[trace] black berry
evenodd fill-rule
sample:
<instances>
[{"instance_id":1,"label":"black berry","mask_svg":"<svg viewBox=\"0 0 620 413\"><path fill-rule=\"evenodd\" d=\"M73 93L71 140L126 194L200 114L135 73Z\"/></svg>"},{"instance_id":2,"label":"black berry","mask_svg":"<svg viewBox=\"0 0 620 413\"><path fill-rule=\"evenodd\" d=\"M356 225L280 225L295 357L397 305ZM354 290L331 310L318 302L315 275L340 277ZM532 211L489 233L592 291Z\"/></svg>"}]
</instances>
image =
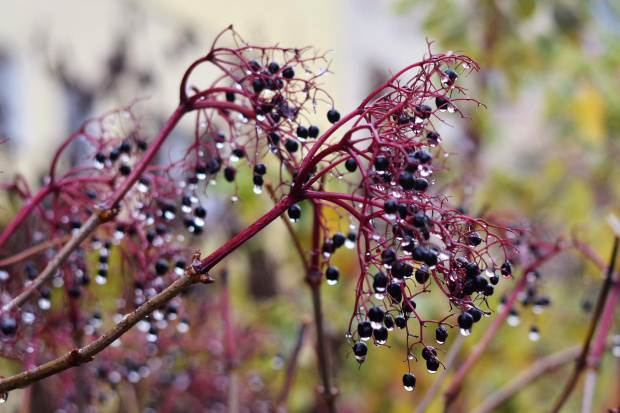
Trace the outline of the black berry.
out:
<instances>
[{"instance_id":1,"label":"black berry","mask_svg":"<svg viewBox=\"0 0 620 413\"><path fill-rule=\"evenodd\" d=\"M328 121L333 124L339 121L340 119L340 113L335 109L330 109L327 114Z\"/></svg>"}]
</instances>

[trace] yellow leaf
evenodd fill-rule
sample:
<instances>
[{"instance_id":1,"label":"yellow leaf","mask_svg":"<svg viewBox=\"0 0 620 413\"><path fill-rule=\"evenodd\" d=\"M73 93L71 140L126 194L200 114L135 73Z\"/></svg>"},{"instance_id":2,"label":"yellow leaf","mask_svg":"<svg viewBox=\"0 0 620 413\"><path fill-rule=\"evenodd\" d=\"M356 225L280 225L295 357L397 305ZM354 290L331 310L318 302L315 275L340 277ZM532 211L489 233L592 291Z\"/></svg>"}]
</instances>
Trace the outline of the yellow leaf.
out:
<instances>
[{"instance_id":1,"label":"yellow leaf","mask_svg":"<svg viewBox=\"0 0 620 413\"><path fill-rule=\"evenodd\" d=\"M599 145L603 140L605 132L605 107L603 103L603 97L598 90L587 84L580 85L571 105L573 119L576 130L577 136L585 142L595 145Z\"/></svg>"}]
</instances>

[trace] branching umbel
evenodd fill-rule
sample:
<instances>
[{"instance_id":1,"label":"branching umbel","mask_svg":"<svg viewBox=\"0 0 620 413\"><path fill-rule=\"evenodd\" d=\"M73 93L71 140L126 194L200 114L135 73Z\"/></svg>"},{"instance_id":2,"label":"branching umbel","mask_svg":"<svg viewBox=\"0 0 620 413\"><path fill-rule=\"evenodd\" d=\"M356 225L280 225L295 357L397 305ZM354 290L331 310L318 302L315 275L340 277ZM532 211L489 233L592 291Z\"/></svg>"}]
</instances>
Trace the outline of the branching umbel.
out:
<instances>
[{"instance_id":1,"label":"branching umbel","mask_svg":"<svg viewBox=\"0 0 620 413\"><path fill-rule=\"evenodd\" d=\"M256 47L245 43L230 27L217 38L210 52L192 64L182 79L179 105L156 138L147 139L131 106L89 122L65 142L54 157L47 181L34 195L20 178L3 187L23 199L23 207L0 236L3 262L1 332L2 354L15 358L37 351L36 343L50 343L38 358L51 361L17 376L0 380L0 392L6 392L89 360L138 323L150 342L165 347L162 339L168 324L162 315L184 313L184 301L175 297L192 284L213 282L208 273L227 256L286 211L292 222L304 219L299 202L312 203L313 247L307 254L308 272L320 276L305 280L318 289L324 275L327 284L336 285L340 275L330 258L341 246L356 250L359 264L354 310L348 327L342 326L360 364L367 358L367 340L383 347L394 327L404 330L409 344L404 353L410 361L416 346L421 349L428 371L435 372L442 364L424 329L433 326L433 338L441 345L448 336L448 329L458 325L463 335L468 335L474 323L489 312L482 308L501 276L511 277L511 241L519 233L466 215L449 202L448 194L435 191L433 174L444 167L445 153L437 127L444 122L442 116L464 116L460 106L472 102L458 82L458 77L478 70L476 63L464 55L434 54L401 70L374 91L354 111L342 116L318 82L329 72L329 56L309 48ZM260 195L267 179L274 183L272 195L276 203L272 209L204 259L194 256L188 266L185 236L202 234L207 212L202 202L208 189L221 177L234 185L233 204L238 198L238 188L249 185ZM84 301L98 294L96 284L105 284L109 277L126 278L116 311L124 316L103 335L83 308ZM191 111L196 113L194 137L181 158L157 166L151 162L180 119ZM416 306L416 297L435 289L446 302L446 315L437 321L424 318L425 310ZM63 170L61 160L71 142L79 141L89 148L81 162ZM203 64L216 68L220 72L208 86L190 85L192 71ZM70 317L50 310L50 286L62 289ZM326 105L330 128L323 133L309 119ZM93 343L59 358L61 348L72 348L83 339ZM403 379L406 390L413 390L416 380L409 367ZM235 47L219 47L221 35L231 35ZM41 241L50 242L49 248L20 253ZM58 253L56 240L67 238L67 234L74 234ZM251 172L250 179L240 169L245 164ZM116 362L108 359L107 370ZM336 395L326 390L326 399Z\"/></svg>"}]
</instances>

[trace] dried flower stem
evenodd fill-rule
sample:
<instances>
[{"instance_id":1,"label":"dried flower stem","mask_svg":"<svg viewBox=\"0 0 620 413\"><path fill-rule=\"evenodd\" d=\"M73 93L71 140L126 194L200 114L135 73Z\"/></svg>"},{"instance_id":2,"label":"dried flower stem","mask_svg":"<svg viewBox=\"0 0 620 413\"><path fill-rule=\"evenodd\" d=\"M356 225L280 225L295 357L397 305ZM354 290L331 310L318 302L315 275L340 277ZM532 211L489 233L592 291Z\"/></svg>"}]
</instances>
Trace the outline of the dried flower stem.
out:
<instances>
[{"instance_id":1,"label":"dried flower stem","mask_svg":"<svg viewBox=\"0 0 620 413\"><path fill-rule=\"evenodd\" d=\"M24 260L45 250L56 245L65 243L71 240L73 236L68 234L67 235L54 239L46 241L27 249L22 251L19 253L7 258L0 261L0 268L11 265Z\"/></svg>"},{"instance_id":2,"label":"dried flower stem","mask_svg":"<svg viewBox=\"0 0 620 413\"><path fill-rule=\"evenodd\" d=\"M37 290L50 280L66 260L75 250L94 230L102 221L101 214L93 213L76 234L71 239L48 264L42 272L18 295L3 307L3 311L10 311L21 306L30 299L36 290Z\"/></svg>"},{"instance_id":3,"label":"dried flower stem","mask_svg":"<svg viewBox=\"0 0 620 413\"><path fill-rule=\"evenodd\" d=\"M288 397L294 379L297 365L297 360L304 341L307 330L308 330L309 320L305 319L301 322L295 346L290 357L287 368L283 387L277 399L276 405L286 410Z\"/></svg>"},{"instance_id":4,"label":"dried flower stem","mask_svg":"<svg viewBox=\"0 0 620 413\"><path fill-rule=\"evenodd\" d=\"M607 269L606 279L601 289L594 314L593 314L589 329L584 342L581 353L577 359L574 371L563 390L551 411L553 413L558 412L571 394L581 373L586 366L587 357L589 350L591 341L594 335L598 323L602 315L610 288L612 284L613 273L615 265L617 252L620 241L620 237L615 237L609 265Z\"/></svg>"},{"instance_id":5,"label":"dried flower stem","mask_svg":"<svg viewBox=\"0 0 620 413\"><path fill-rule=\"evenodd\" d=\"M601 288L594 313L593 313L589 328L579 356L576 361L575 368L558 399L555 403L551 411L553 413L558 413L572 392L582 371L587 367L587 358L590 348L590 344L594 335L597 326L603 314L608 295L611 289L613 276L618 248L620 244L620 237L616 235L614 242L605 280ZM610 314L606 314L606 317L611 317L614 312L612 307Z\"/></svg>"}]
</instances>

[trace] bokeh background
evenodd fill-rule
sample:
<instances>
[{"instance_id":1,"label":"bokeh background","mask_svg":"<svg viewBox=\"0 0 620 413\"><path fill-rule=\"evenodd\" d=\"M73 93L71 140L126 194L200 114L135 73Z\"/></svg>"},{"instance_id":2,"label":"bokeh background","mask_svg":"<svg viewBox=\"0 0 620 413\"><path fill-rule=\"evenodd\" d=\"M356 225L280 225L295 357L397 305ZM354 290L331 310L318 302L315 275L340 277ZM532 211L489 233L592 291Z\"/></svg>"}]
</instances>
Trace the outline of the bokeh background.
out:
<instances>
[{"instance_id":1,"label":"bokeh background","mask_svg":"<svg viewBox=\"0 0 620 413\"><path fill-rule=\"evenodd\" d=\"M540 239L554 240L562 236L580 238L607 260L614 235L604 218L612 213L620 216L620 3L613 0L577 0L383 1L357 0L298 2L269 1L93 1L89 0L19 1L0 0L0 138L11 138L0 149L0 168L3 181L20 171L35 189L42 178L52 150L86 119L139 98L144 119L154 131L176 107L179 81L187 65L208 50L215 35L230 24L249 42L262 45L306 46L335 51L325 84L342 114L354 109L367 93L392 73L428 53L427 41L433 41L433 52L453 50L471 55L483 70L464 80L472 95L487 106L471 109L472 120L457 121L441 130L447 150L454 153L447 176L456 181L453 198L471 212L511 216ZM239 378L253 391L267 397L278 394L299 329L312 312L303 272L280 223L276 222L227 262L235 323L258 348L239 367ZM520 325L503 327L469 375L455 411L468 412L541 357L581 343L603 275L583 258L566 254L541 269L538 287L551 298L552 306L537 315L527 306L519 307ZM436 380L450 381L451 370L431 377L418 362L418 386L412 394L402 391L403 340L394 339L391 349L371 349L371 357L358 369L344 338L353 303L356 262L352 254L337 257L344 281L325 291L324 303L333 369L343 411L368 412L413 412ZM230 211L226 187L211 195L210 226L197 247L209 252L268 207L270 200L249 195L236 211ZM297 363L297 371L289 401L290 411L312 411L315 407L315 387L318 383L313 329L309 326ZM573 365L568 364L526 387L494 411L503 412L546 411ZM607 352L602 362L594 407L597 412L620 405L620 360ZM126 402L131 383L121 383L101 411L145 411L139 396L133 405ZM460 348L456 364L468 354L491 320L486 318ZM193 320L194 338L218 336L199 320ZM180 144L191 135L191 120L178 126L174 138ZM578 411L582 385L578 386L564 411ZM12 393L6 409L19 410L19 392ZM533 324L541 331L541 340L531 341L527 336ZM442 411L441 391L427 411ZM428 301L426 306L441 315L445 304ZM0 212L0 223L6 223L14 212L10 207ZM203 298L217 300L218 285ZM620 334L618 313L612 332ZM497 308L501 291L489 303ZM499 289L511 289L510 280Z\"/></svg>"}]
</instances>

